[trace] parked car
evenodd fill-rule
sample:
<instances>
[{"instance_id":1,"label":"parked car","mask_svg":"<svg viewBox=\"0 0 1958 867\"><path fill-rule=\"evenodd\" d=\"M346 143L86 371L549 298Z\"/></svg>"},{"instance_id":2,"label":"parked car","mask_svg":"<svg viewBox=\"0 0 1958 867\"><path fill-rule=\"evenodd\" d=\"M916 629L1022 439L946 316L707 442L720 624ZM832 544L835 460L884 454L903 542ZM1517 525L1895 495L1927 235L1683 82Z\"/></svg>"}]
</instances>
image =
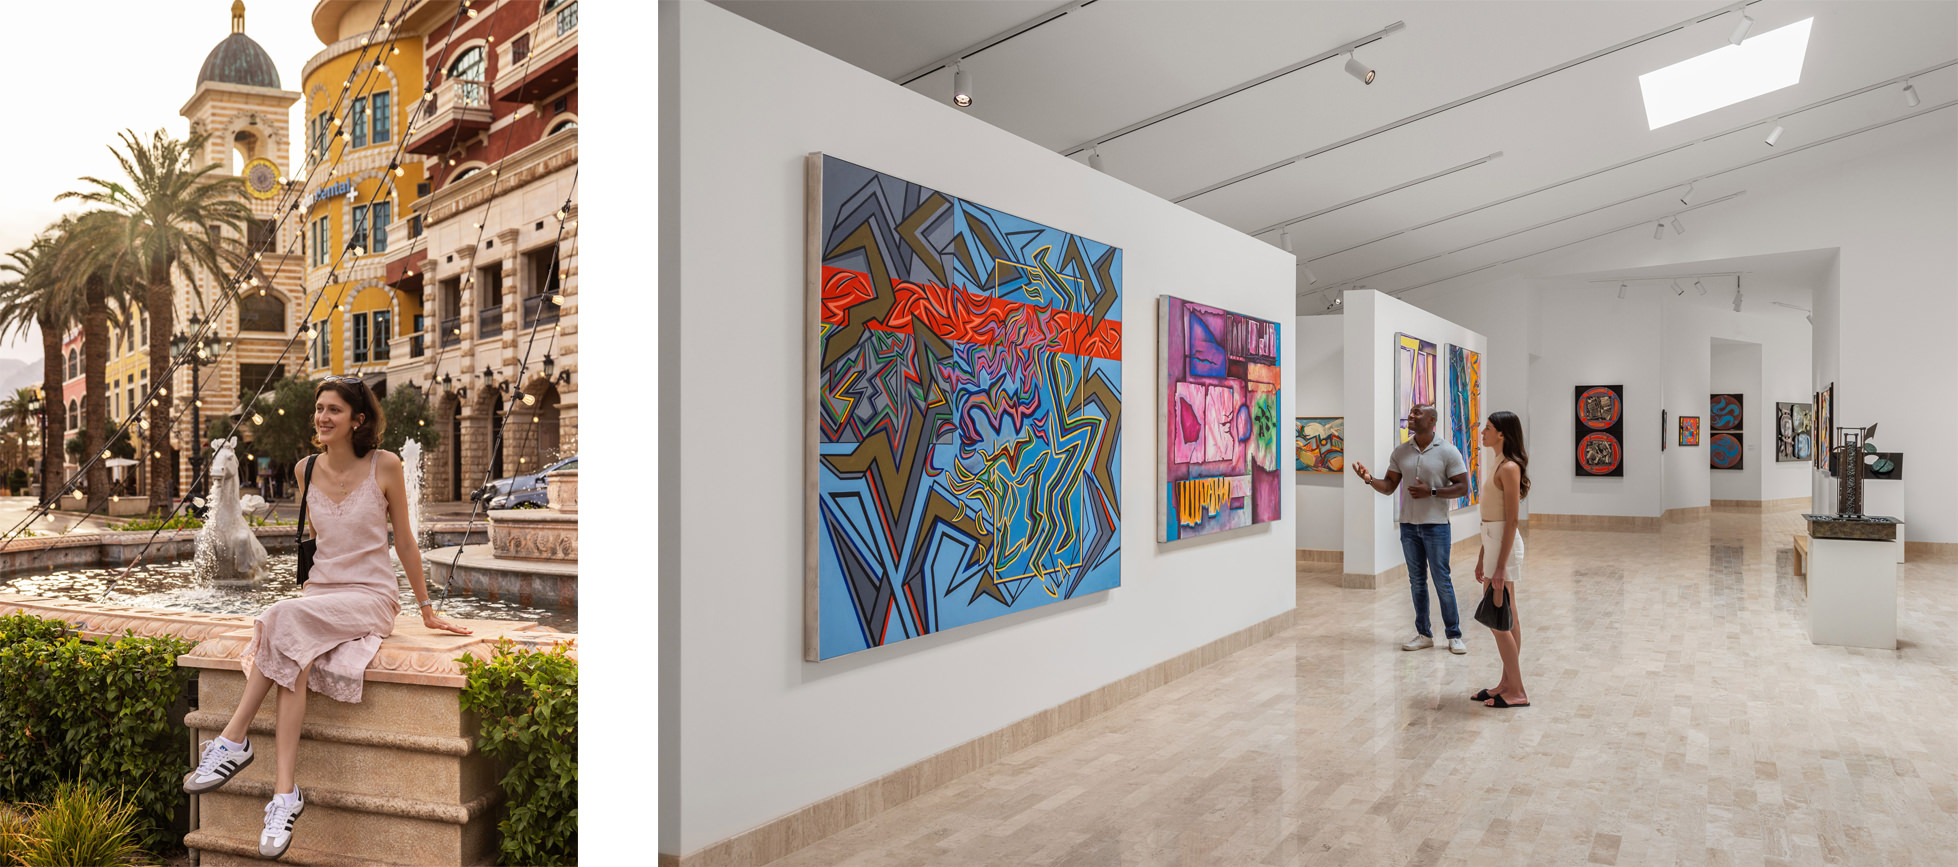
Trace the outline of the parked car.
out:
<instances>
[{"instance_id":1,"label":"parked car","mask_svg":"<svg viewBox=\"0 0 1958 867\"><path fill-rule=\"evenodd\" d=\"M472 500L485 501L488 508L496 509L511 508L523 502L534 502L540 505L547 504L546 478L551 472L562 469L576 470L577 466L577 455L571 455L547 465L536 473L497 479L472 494Z\"/></svg>"},{"instance_id":2,"label":"parked car","mask_svg":"<svg viewBox=\"0 0 1958 867\"><path fill-rule=\"evenodd\" d=\"M506 509L500 505L495 505L495 499L513 491L540 491L544 485L544 477L554 470L577 470L579 457L573 454L567 458L558 458L534 474L496 479L470 493L470 501L488 501L490 509Z\"/></svg>"}]
</instances>

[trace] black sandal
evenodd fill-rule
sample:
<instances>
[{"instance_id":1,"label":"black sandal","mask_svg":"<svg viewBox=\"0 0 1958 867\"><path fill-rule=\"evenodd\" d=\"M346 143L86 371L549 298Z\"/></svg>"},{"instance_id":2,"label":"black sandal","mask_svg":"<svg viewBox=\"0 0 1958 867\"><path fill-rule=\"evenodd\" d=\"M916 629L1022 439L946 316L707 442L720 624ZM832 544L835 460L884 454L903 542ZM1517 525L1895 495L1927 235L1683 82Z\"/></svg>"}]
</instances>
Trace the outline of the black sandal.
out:
<instances>
[{"instance_id":1,"label":"black sandal","mask_svg":"<svg viewBox=\"0 0 1958 867\"><path fill-rule=\"evenodd\" d=\"M1502 695L1492 695L1489 699L1496 703L1484 706L1495 708L1519 708L1532 706L1530 702L1526 702L1518 704L1508 703Z\"/></svg>"},{"instance_id":2,"label":"black sandal","mask_svg":"<svg viewBox=\"0 0 1958 867\"><path fill-rule=\"evenodd\" d=\"M1489 700L1494 695L1487 689L1482 689L1471 697L1472 701L1480 702Z\"/></svg>"}]
</instances>

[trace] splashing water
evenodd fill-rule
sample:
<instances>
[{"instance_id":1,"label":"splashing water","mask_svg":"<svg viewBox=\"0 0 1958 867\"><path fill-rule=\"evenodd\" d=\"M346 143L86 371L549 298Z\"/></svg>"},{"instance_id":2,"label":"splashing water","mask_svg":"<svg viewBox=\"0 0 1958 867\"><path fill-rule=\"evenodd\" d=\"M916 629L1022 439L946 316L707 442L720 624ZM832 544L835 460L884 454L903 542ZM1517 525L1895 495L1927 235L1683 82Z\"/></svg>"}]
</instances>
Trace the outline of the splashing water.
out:
<instances>
[{"instance_id":1,"label":"splashing water","mask_svg":"<svg viewBox=\"0 0 1958 867\"><path fill-rule=\"evenodd\" d=\"M409 505L409 520L411 531L418 549L425 551L431 547L428 531L424 529L422 519L424 470L422 444L410 438L404 445L400 456L404 466L405 488L406 499Z\"/></svg>"}]
</instances>

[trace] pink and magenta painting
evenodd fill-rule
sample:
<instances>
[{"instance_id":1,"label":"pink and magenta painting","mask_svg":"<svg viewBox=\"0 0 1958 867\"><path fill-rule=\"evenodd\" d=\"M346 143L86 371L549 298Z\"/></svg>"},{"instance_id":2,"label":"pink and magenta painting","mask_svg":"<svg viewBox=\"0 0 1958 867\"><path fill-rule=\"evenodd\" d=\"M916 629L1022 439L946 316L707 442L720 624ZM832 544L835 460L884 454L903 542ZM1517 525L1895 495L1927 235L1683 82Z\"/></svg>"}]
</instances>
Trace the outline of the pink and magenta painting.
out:
<instances>
[{"instance_id":1,"label":"pink and magenta painting","mask_svg":"<svg viewBox=\"0 0 1958 867\"><path fill-rule=\"evenodd\" d=\"M1165 295L1160 301L1159 338L1165 393L1159 422L1165 435L1161 479L1164 487L1159 514L1159 540L1170 541L1278 520L1281 511L1279 323L1247 316Z\"/></svg>"}]
</instances>

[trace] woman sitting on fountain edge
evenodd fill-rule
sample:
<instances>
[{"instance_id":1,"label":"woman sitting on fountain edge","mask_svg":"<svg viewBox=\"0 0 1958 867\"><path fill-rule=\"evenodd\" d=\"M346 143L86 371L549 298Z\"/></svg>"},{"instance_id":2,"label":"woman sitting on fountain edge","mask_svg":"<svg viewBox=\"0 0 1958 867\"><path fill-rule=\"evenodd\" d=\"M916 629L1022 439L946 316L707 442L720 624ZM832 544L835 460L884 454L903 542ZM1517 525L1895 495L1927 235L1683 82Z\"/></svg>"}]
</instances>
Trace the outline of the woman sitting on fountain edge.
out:
<instances>
[{"instance_id":1,"label":"woman sitting on fountain edge","mask_svg":"<svg viewBox=\"0 0 1958 867\"><path fill-rule=\"evenodd\" d=\"M276 779L259 846L262 856L278 859L290 847L294 822L305 806L295 782L295 766L308 688L338 701L360 702L365 669L395 625L400 608L399 588L387 550L389 530L393 531L394 549L419 603L423 626L468 635L471 630L442 620L433 610L411 526L402 461L394 454L377 448L386 424L379 400L361 378L350 376L328 376L316 387L313 442L324 454L305 458L294 467L299 494L305 501L317 549L302 597L276 602L254 621L254 636L241 657L247 680L241 702L223 732L204 744L199 766L184 778L184 790L195 795L222 787L254 759L247 729L257 710L276 682ZM313 486L305 483L307 465L314 463Z\"/></svg>"}]
</instances>

